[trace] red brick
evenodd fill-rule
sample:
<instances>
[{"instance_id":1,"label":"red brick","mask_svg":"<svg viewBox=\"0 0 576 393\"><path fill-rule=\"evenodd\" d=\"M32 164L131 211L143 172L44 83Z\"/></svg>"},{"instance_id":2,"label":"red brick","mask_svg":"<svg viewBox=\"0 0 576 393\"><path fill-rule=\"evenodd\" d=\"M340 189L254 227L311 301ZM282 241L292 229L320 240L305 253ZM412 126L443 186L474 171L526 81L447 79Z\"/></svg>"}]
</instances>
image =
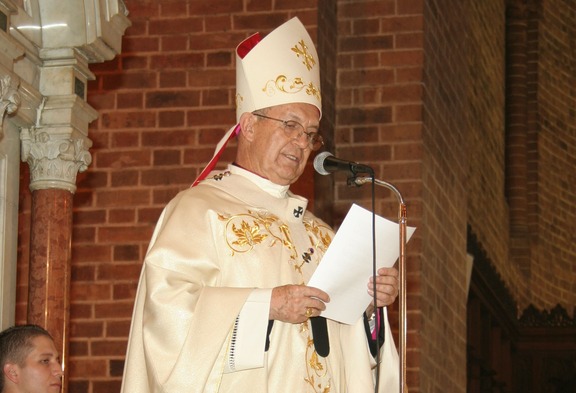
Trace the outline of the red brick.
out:
<instances>
[{"instance_id":1,"label":"red brick","mask_svg":"<svg viewBox=\"0 0 576 393\"><path fill-rule=\"evenodd\" d=\"M147 150L136 150L134 151L122 151L105 153L105 152L99 154L97 158L97 164L98 168L113 168L117 169L124 168L130 168L144 166L149 166L151 163L151 152Z\"/></svg>"},{"instance_id":2,"label":"red brick","mask_svg":"<svg viewBox=\"0 0 576 393\"><path fill-rule=\"evenodd\" d=\"M136 245L126 245L123 244L114 246L113 251L113 261L134 261L140 259L139 247Z\"/></svg>"},{"instance_id":3,"label":"red brick","mask_svg":"<svg viewBox=\"0 0 576 393\"><path fill-rule=\"evenodd\" d=\"M187 72L184 70L180 71L174 70L166 70L161 72L159 76L159 83L161 88L181 87L187 85Z\"/></svg>"},{"instance_id":4,"label":"red brick","mask_svg":"<svg viewBox=\"0 0 576 393\"><path fill-rule=\"evenodd\" d=\"M124 53L138 53L155 52L159 51L160 45L160 39L157 37L127 37L123 43L123 49L122 47Z\"/></svg>"},{"instance_id":5,"label":"red brick","mask_svg":"<svg viewBox=\"0 0 576 393\"><path fill-rule=\"evenodd\" d=\"M196 33L201 32L203 28L202 18L194 17L188 17L184 18L175 18L156 20L151 20L149 23L149 35L161 35L165 36ZM195 13L191 13L192 15L196 15Z\"/></svg>"},{"instance_id":6,"label":"red brick","mask_svg":"<svg viewBox=\"0 0 576 393\"><path fill-rule=\"evenodd\" d=\"M415 104L411 105L408 104L404 105L400 105L396 106L395 113L395 121L400 123L405 122L417 122L422 120L422 113L423 109L421 104Z\"/></svg>"},{"instance_id":7,"label":"red brick","mask_svg":"<svg viewBox=\"0 0 576 393\"><path fill-rule=\"evenodd\" d=\"M135 209L129 208L122 208L118 209L109 209L109 218L108 222L111 224L119 224L134 223L136 215Z\"/></svg>"},{"instance_id":8,"label":"red brick","mask_svg":"<svg viewBox=\"0 0 576 393\"><path fill-rule=\"evenodd\" d=\"M80 225L101 224L106 222L106 210L90 210L84 211L75 211L73 216L73 220L76 225Z\"/></svg>"},{"instance_id":9,"label":"red brick","mask_svg":"<svg viewBox=\"0 0 576 393\"><path fill-rule=\"evenodd\" d=\"M94 393L95 392L119 392L121 388L121 379L118 379L114 380L110 380L106 381L96 380L92 383ZM115 375L117 376L121 377L121 375Z\"/></svg>"},{"instance_id":10,"label":"red brick","mask_svg":"<svg viewBox=\"0 0 576 393\"><path fill-rule=\"evenodd\" d=\"M96 269L95 265L81 266L77 266L77 262L75 260L75 264L72 268L72 274L71 272L72 281L75 282L87 281L91 282L95 281L96 275ZM78 246L73 249L81 248L83 246Z\"/></svg>"},{"instance_id":11,"label":"red brick","mask_svg":"<svg viewBox=\"0 0 576 393\"><path fill-rule=\"evenodd\" d=\"M370 71L362 70L355 70L348 72L340 72L339 85L343 87L348 87L353 86L353 87L381 85L386 85L392 83L394 80L394 71L381 69Z\"/></svg>"},{"instance_id":12,"label":"red brick","mask_svg":"<svg viewBox=\"0 0 576 393\"><path fill-rule=\"evenodd\" d=\"M150 92L146 94L146 108L166 108L198 106L200 101L200 96L199 92L195 91L173 90L175 91Z\"/></svg>"},{"instance_id":13,"label":"red brick","mask_svg":"<svg viewBox=\"0 0 576 393\"><path fill-rule=\"evenodd\" d=\"M153 166L181 165L181 155L182 155L180 150L168 150L162 149L164 150L158 150L154 151L153 158Z\"/></svg>"},{"instance_id":14,"label":"red brick","mask_svg":"<svg viewBox=\"0 0 576 393\"><path fill-rule=\"evenodd\" d=\"M153 228L142 226L118 226L114 227L107 227L99 228L98 233L98 238L99 242L116 244L118 241L127 242L135 242L140 241L145 242L149 242L152 234Z\"/></svg>"},{"instance_id":15,"label":"red brick","mask_svg":"<svg viewBox=\"0 0 576 393\"><path fill-rule=\"evenodd\" d=\"M210 70L196 70L188 72L188 87L200 87L211 88L217 85L219 88L228 87L234 88L235 84L235 72L232 70L216 70L212 69Z\"/></svg>"},{"instance_id":16,"label":"red brick","mask_svg":"<svg viewBox=\"0 0 576 393\"><path fill-rule=\"evenodd\" d=\"M72 339L70 342L69 352L70 356L86 356L89 354L88 349L88 343L85 341L79 341Z\"/></svg>"},{"instance_id":17,"label":"red brick","mask_svg":"<svg viewBox=\"0 0 576 393\"><path fill-rule=\"evenodd\" d=\"M112 112L102 114L102 123L103 127L111 129L142 128L153 128L156 124L156 114L153 112Z\"/></svg>"},{"instance_id":18,"label":"red brick","mask_svg":"<svg viewBox=\"0 0 576 393\"><path fill-rule=\"evenodd\" d=\"M73 228L73 232L72 241L75 243L93 243L95 240L95 229L93 228L77 226Z\"/></svg>"},{"instance_id":19,"label":"red brick","mask_svg":"<svg viewBox=\"0 0 576 393\"><path fill-rule=\"evenodd\" d=\"M379 35L377 36L349 37L344 38L340 41L341 49L345 52L357 52L367 50L383 50L392 49L394 40L392 35Z\"/></svg>"},{"instance_id":20,"label":"red brick","mask_svg":"<svg viewBox=\"0 0 576 393\"><path fill-rule=\"evenodd\" d=\"M354 108L342 109L339 114L341 122L344 125L375 123L390 123L392 120L392 112L390 107L381 107L379 108Z\"/></svg>"},{"instance_id":21,"label":"red brick","mask_svg":"<svg viewBox=\"0 0 576 393\"><path fill-rule=\"evenodd\" d=\"M139 131L117 131L110 134L110 147L115 148L129 147L133 148L139 145Z\"/></svg>"},{"instance_id":22,"label":"red brick","mask_svg":"<svg viewBox=\"0 0 576 393\"><path fill-rule=\"evenodd\" d=\"M220 67L231 67L233 64L233 55L231 52L227 52L219 51L220 52L207 53L206 58L207 66L211 68Z\"/></svg>"},{"instance_id":23,"label":"red brick","mask_svg":"<svg viewBox=\"0 0 576 393\"><path fill-rule=\"evenodd\" d=\"M88 170L90 171L85 172L77 177L77 190L90 190L95 188L104 187L108 184L108 174L105 172L93 170Z\"/></svg>"},{"instance_id":24,"label":"red brick","mask_svg":"<svg viewBox=\"0 0 576 393\"><path fill-rule=\"evenodd\" d=\"M185 125L185 111L160 111L158 117L159 127L164 128L180 127Z\"/></svg>"},{"instance_id":25,"label":"red brick","mask_svg":"<svg viewBox=\"0 0 576 393\"><path fill-rule=\"evenodd\" d=\"M194 69L204 66L205 57L204 54L189 52L186 53L171 53L151 56L150 63L152 69L166 70L181 69Z\"/></svg>"},{"instance_id":26,"label":"red brick","mask_svg":"<svg viewBox=\"0 0 576 393\"><path fill-rule=\"evenodd\" d=\"M188 111L187 114L188 122L190 126L197 126L201 125L212 126L216 124L224 124L229 127L235 124L235 117L233 112L229 109L224 110L220 109L205 109L201 108Z\"/></svg>"},{"instance_id":27,"label":"red brick","mask_svg":"<svg viewBox=\"0 0 576 393\"><path fill-rule=\"evenodd\" d=\"M73 302L72 302L70 306L70 311L71 319L89 319L94 317L93 313L93 309L92 305L86 304L80 304Z\"/></svg>"},{"instance_id":28,"label":"red brick","mask_svg":"<svg viewBox=\"0 0 576 393\"><path fill-rule=\"evenodd\" d=\"M111 247L107 245L84 245L81 247L75 247L75 261L82 262L95 262L110 261L112 253Z\"/></svg>"},{"instance_id":29,"label":"red brick","mask_svg":"<svg viewBox=\"0 0 576 393\"><path fill-rule=\"evenodd\" d=\"M139 92L133 92L129 93L119 93L117 96L118 100L117 109L126 109L143 108L143 93Z\"/></svg>"},{"instance_id":30,"label":"red brick","mask_svg":"<svg viewBox=\"0 0 576 393\"><path fill-rule=\"evenodd\" d=\"M189 10L190 14L194 15L213 14L225 14L238 13L243 11L243 1L233 0L234 1L220 0L213 0L209 2L199 1L193 1L189 3Z\"/></svg>"},{"instance_id":31,"label":"red brick","mask_svg":"<svg viewBox=\"0 0 576 393\"><path fill-rule=\"evenodd\" d=\"M94 356L121 356L125 355L126 350L127 342L126 340L112 340L108 339L106 340L91 340L90 347L90 353Z\"/></svg>"},{"instance_id":32,"label":"red brick","mask_svg":"<svg viewBox=\"0 0 576 393\"><path fill-rule=\"evenodd\" d=\"M135 299L137 287L133 282L129 284L115 284L114 286L113 299L118 300L131 300ZM138 265L138 268L141 269L140 265Z\"/></svg>"},{"instance_id":33,"label":"red brick","mask_svg":"<svg viewBox=\"0 0 576 393\"><path fill-rule=\"evenodd\" d=\"M94 307L95 311L94 313L94 317L100 319L125 318L131 318L132 314L133 306L133 301L112 301L114 302L96 304ZM126 277L126 279L135 279L139 276L135 276L133 277Z\"/></svg>"},{"instance_id":34,"label":"red brick","mask_svg":"<svg viewBox=\"0 0 576 393\"><path fill-rule=\"evenodd\" d=\"M177 2L168 2L160 4L160 16L164 18L176 17L180 17L187 16L188 12L188 4L185 2L179 1Z\"/></svg>"},{"instance_id":35,"label":"red brick","mask_svg":"<svg viewBox=\"0 0 576 393\"><path fill-rule=\"evenodd\" d=\"M338 12L342 15L346 15L347 18L362 18L368 16L383 16L394 15L396 12L396 1L389 1L374 0L370 1L366 1L356 2L352 1L348 2L343 2L340 6Z\"/></svg>"},{"instance_id":36,"label":"red brick","mask_svg":"<svg viewBox=\"0 0 576 393\"><path fill-rule=\"evenodd\" d=\"M119 187L138 186L139 182L140 175L138 170L124 170L126 169L111 173L111 187Z\"/></svg>"},{"instance_id":37,"label":"red brick","mask_svg":"<svg viewBox=\"0 0 576 393\"><path fill-rule=\"evenodd\" d=\"M415 32L417 33L396 34L396 40L395 49L407 49L422 48L423 42L424 37L422 32Z\"/></svg>"},{"instance_id":38,"label":"red brick","mask_svg":"<svg viewBox=\"0 0 576 393\"><path fill-rule=\"evenodd\" d=\"M70 293L75 302L88 301L108 301L112 299L112 292L110 284L95 284L87 285L84 283L80 283L78 284L72 283Z\"/></svg>"},{"instance_id":39,"label":"red brick","mask_svg":"<svg viewBox=\"0 0 576 393\"><path fill-rule=\"evenodd\" d=\"M106 190L98 191L96 198L99 206L106 207L124 206L145 205L149 204L150 197L148 192L136 192L132 190L120 190Z\"/></svg>"},{"instance_id":40,"label":"red brick","mask_svg":"<svg viewBox=\"0 0 576 393\"><path fill-rule=\"evenodd\" d=\"M182 168L174 168L156 169L146 170L142 172L142 184L151 186L182 184L191 184L194 179L191 170L187 168Z\"/></svg>"},{"instance_id":41,"label":"red brick","mask_svg":"<svg viewBox=\"0 0 576 393\"><path fill-rule=\"evenodd\" d=\"M232 30L232 19L230 15L205 15L205 32L211 32L219 34L219 32Z\"/></svg>"},{"instance_id":42,"label":"red brick","mask_svg":"<svg viewBox=\"0 0 576 393\"><path fill-rule=\"evenodd\" d=\"M226 106L230 104L231 101L229 89L212 89L210 90L204 90L202 93L202 104L206 106Z\"/></svg>"},{"instance_id":43,"label":"red brick","mask_svg":"<svg viewBox=\"0 0 576 393\"><path fill-rule=\"evenodd\" d=\"M75 358L74 361L69 363L69 373L72 375L77 375L85 377L83 378L96 377L106 377L107 373L107 362L102 359L96 359L92 358L88 359Z\"/></svg>"},{"instance_id":44,"label":"red brick","mask_svg":"<svg viewBox=\"0 0 576 393\"><path fill-rule=\"evenodd\" d=\"M128 336L130 327L130 320L126 320L124 321L111 321L107 322L106 327L106 337L117 337L124 338Z\"/></svg>"},{"instance_id":45,"label":"red brick","mask_svg":"<svg viewBox=\"0 0 576 393\"><path fill-rule=\"evenodd\" d=\"M266 36L269 32L289 19L286 14L286 12L265 12L267 13L244 14L233 15L233 24L236 29L245 31L250 35L259 32L262 36ZM247 37L234 37L234 42L238 43L238 42Z\"/></svg>"},{"instance_id":46,"label":"red brick","mask_svg":"<svg viewBox=\"0 0 576 393\"><path fill-rule=\"evenodd\" d=\"M180 52L188 50L190 48L188 35L182 35L178 36L163 37L161 41L161 50L163 53L176 52Z\"/></svg>"},{"instance_id":47,"label":"red brick","mask_svg":"<svg viewBox=\"0 0 576 393\"><path fill-rule=\"evenodd\" d=\"M88 102L94 109L99 110L111 109L115 108L116 98L116 94L108 92L107 93L97 94L89 94L88 98ZM93 90L88 89L92 92Z\"/></svg>"},{"instance_id":48,"label":"red brick","mask_svg":"<svg viewBox=\"0 0 576 393\"><path fill-rule=\"evenodd\" d=\"M195 144L195 133L189 130L184 130L180 131L151 131L142 133L142 145L147 147L162 146L166 147L175 146L187 146Z\"/></svg>"},{"instance_id":49,"label":"red brick","mask_svg":"<svg viewBox=\"0 0 576 393\"><path fill-rule=\"evenodd\" d=\"M157 72L143 72L131 73L125 72L121 74L112 74L103 76L103 88L107 90L116 90L122 88L132 89L153 88L157 87Z\"/></svg>"},{"instance_id":50,"label":"red brick","mask_svg":"<svg viewBox=\"0 0 576 393\"><path fill-rule=\"evenodd\" d=\"M397 35L410 32L423 32L423 18L422 14L416 14L414 15L402 15L393 17L381 18L381 27L383 32L388 33L394 33Z\"/></svg>"},{"instance_id":51,"label":"red brick","mask_svg":"<svg viewBox=\"0 0 576 393\"><path fill-rule=\"evenodd\" d=\"M129 70L133 71L142 70L146 70L148 66L149 62L149 57L145 55L123 55L121 58L121 64L122 70Z\"/></svg>"},{"instance_id":52,"label":"red brick","mask_svg":"<svg viewBox=\"0 0 576 393\"><path fill-rule=\"evenodd\" d=\"M153 201L154 204L161 204L163 207L149 208L142 208L138 210L138 223L143 224L156 224L156 223L160 216L164 205L177 194L175 191L171 190L172 191L166 194L156 191L154 192ZM164 198L160 198L157 194L161 194L165 196Z\"/></svg>"}]
</instances>

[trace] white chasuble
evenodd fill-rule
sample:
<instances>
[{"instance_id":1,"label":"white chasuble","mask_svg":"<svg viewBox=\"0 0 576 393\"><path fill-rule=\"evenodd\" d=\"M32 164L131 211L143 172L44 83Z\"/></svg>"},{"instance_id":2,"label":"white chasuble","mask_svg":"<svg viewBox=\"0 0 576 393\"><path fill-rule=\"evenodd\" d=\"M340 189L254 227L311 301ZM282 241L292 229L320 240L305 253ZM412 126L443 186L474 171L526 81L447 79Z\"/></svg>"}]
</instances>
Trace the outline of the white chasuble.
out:
<instances>
[{"instance_id":1,"label":"white chasuble","mask_svg":"<svg viewBox=\"0 0 576 393\"><path fill-rule=\"evenodd\" d=\"M352 326L327 320L330 352L326 359L316 353L309 323L293 324L275 321L268 335L268 318L271 288L289 284L306 284L318 265L333 236L333 232L325 223L306 211L307 201L290 193L286 187L276 185L234 166L230 166L226 172L216 173L193 188L181 192L166 206L158 222L144 262L136 298L123 379L122 393L181 393L210 392L283 393L373 393L375 361L370 353L362 319ZM392 338L388 335L387 343L380 352L390 354L382 358L380 392L398 391L398 360Z\"/></svg>"}]
</instances>

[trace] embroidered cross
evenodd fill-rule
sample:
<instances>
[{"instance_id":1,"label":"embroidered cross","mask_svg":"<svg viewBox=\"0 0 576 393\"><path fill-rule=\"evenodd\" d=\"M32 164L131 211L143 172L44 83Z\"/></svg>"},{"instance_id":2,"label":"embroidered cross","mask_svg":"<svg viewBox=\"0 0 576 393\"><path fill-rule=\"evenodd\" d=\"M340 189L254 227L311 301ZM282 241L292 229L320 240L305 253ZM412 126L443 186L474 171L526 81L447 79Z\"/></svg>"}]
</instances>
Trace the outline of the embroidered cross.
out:
<instances>
[{"instance_id":1,"label":"embroidered cross","mask_svg":"<svg viewBox=\"0 0 576 393\"><path fill-rule=\"evenodd\" d=\"M311 256L314 252L314 250L313 248L309 248L308 252L304 252L302 255L302 258L304 262L309 263L311 260Z\"/></svg>"},{"instance_id":2,"label":"embroidered cross","mask_svg":"<svg viewBox=\"0 0 576 393\"><path fill-rule=\"evenodd\" d=\"M316 62L313 56L308 52L308 48L305 43L304 40L300 40L292 49L293 52L296 53L297 57L303 56L303 60L302 63L307 67L308 71L316 64Z\"/></svg>"},{"instance_id":3,"label":"embroidered cross","mask_svg":"<svg viewBox=\"0 0 576 393\"><path fill-rule=\"evenodd\" d=\"M303 213L303 209L300 205L297 209L294 209L293 213L296 218L299 218Z\"/></svg>"}]
</instances>

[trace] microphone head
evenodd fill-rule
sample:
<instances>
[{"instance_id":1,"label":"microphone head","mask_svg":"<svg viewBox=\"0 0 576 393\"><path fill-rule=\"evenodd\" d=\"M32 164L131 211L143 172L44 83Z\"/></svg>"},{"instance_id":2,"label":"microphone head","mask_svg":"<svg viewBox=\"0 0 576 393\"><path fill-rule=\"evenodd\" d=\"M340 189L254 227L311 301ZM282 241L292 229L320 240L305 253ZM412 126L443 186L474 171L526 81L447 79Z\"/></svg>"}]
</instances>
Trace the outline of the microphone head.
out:
<instances>
[{"instance_id":1,"label":"microphone head","mask_svg":"<svg viewBox=\"0 0 576 393\"><path fill-rule=\"evenodd\" d=\"M318 173L322 175L328 175L331 173L325 169L324 164L324 162L328 156L333 156L333 154L327 151L323 151L316 155L316 156L313 162L313 166L317 173Z\"/></svg>"}]
</instances>

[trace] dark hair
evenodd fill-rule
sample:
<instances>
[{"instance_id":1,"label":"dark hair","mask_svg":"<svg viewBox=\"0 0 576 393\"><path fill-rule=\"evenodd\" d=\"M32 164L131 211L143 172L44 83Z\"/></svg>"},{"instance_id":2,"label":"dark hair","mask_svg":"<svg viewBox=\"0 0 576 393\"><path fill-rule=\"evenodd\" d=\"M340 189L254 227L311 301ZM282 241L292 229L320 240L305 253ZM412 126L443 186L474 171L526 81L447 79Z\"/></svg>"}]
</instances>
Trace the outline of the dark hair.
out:
<instances>
[{"instance_id":1,"label":"dark hair","mask_svg":"<svg viewBox=\"0 0 576 393\"><path fill-rule=\"evenodd\" d=\"M39 326L31 324L26 325L17 325L6 329L0 333L0 393L4 388L4 374L3 369L5 364L10 362L21 366L25 363L26 358L33 348L32 339L39 336L46 336L53 340L52 336L46 330Z\"/></svg>"}]
</instances>

